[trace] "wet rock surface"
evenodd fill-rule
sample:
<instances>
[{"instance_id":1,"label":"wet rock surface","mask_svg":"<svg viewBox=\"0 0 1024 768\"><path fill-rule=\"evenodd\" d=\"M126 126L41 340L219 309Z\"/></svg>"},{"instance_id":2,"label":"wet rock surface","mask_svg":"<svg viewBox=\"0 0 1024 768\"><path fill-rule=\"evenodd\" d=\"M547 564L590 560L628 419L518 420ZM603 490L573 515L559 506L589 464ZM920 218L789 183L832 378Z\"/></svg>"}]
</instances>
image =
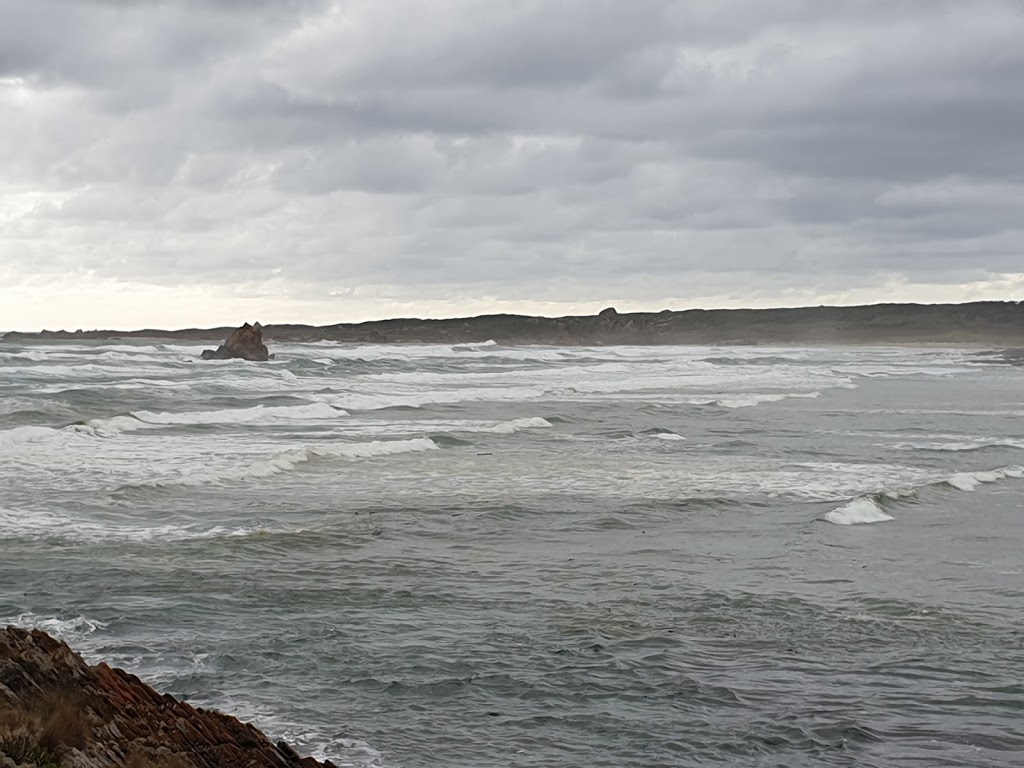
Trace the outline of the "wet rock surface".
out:
<instances>
[{"instance_id":1,"label":"wet rock surface","mask_svg":"<svg viewBox=\"0 0 1024 768\"><path fill-rule=\"evenodd\" d=\"M90 666L67 645L42 632L8 627L0 631L0 765L34 765L43 768L139 768L150 766L173 768L335 768L332 762L301 757L285 742L274 743L259 730L228 715L194 707L171 696L159 694L135 676L104 664Z\"/></svg>"},{"instance_id":2,"label":"wet rock surface","mask_svg":"<svg viewBox=\"0 0 1024 768\"><path fill-rule=\"evenodd\" d=\"M263 342L263 328L258 322L253 325L247 323L231 332L224 343L215 350L204 350L201 355L203 360L218 359L242 359L252 361L267 361L272 357L267 347Z\"/></svg>"}]
</instances>

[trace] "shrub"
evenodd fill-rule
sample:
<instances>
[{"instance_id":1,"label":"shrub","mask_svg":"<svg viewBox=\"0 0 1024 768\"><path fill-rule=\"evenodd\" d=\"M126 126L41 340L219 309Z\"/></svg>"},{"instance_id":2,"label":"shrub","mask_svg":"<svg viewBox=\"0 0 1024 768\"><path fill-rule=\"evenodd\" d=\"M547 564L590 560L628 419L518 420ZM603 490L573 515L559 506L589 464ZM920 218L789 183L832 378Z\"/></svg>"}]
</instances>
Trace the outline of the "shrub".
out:
<instances>
[{"instance_id":1,"label":"shrub","mask_svg":"<svg viewBox=\"0 0 1024 768\"><path fill-rule=\"evenodd\" d=\"M82 701L72 693L58 693L45 696L21 706L0 703L0 755L5 755L17 764L34 763L40 768L58 768L69 748L83 749L88 742L92 727L89 715Z\"/></svg>"}]
</instances>

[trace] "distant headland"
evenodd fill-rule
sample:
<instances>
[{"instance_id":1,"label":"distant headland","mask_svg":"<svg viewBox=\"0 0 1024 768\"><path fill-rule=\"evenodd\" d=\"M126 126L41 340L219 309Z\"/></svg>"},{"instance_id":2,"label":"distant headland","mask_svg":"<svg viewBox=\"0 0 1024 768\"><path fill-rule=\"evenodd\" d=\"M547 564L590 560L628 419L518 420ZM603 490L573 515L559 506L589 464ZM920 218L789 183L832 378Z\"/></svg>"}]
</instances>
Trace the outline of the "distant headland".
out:
<instances>
[{"instance_id":1,"label":"distant headland","mask_svg":"<svg viewBox=\"0 0 1024 768\"><path fill-rule=\"evenodd\" d=\"M613 307L589 316L546 317L502 314L446 319L396 319L317 326L294 324L269 324L262 327L265 338L272 342L312 342L325 340L352 343L479 343L491 340L504 345L656 345L660 344L699 345L915 344L946 345L1024 346L1024 302L975 302L959 304L889 304L768 309L692 309L677 311L618 313ZM224 338L233 328L167 330L147 329L132 331L106 330L45 331L33 333L10 331L3 336L4 341L65 340L155 339L204 342Z\"/></svg>"}]
</instances>

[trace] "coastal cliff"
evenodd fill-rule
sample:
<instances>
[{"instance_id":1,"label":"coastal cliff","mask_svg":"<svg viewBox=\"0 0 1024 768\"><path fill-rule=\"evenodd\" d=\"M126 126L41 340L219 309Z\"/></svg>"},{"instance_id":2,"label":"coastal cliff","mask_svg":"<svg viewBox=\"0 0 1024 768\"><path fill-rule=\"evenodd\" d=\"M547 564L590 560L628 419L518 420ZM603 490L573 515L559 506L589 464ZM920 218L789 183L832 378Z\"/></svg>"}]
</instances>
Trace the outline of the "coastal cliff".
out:
<instances>
[{"instance_id":1,"label":"coastal cliff","mask_svg":"<svg viewBox=\"0 0 1024 768\"><path fill-rule=\"evenodd\" d=\"M268 324L262 328L265 338L275 342L309 342L325 340L354 343L478 343L490 340L503 344L601 345L624 344L767 345L805 344L927 344L1024 346L1024 302L976 302L960 304L884 304L846 307L813 307L782 309L690 310L649 313L620 313L611 308L590 316L541 317L503 314L451 319L392 319L360 323L317 326L290 324ZM234 329L226 327L209 329L115 331L111 330L78 331L8 332L3 340L65 339L70 340L141 338L204 341L223 338Z\"/></svg>"},{"instance_id":2,"label":"coastal cliff","mask_svg":"<svg viewBox=\"0 0 1024 768\"><path fill-rule=\"evenodd\" d=\"M33 766L40 768L244 768L335 768L331 762L301 757L284 742L274 743L253 726L218 712L195 708L168 695L159 694L135 676L104 664L90 666L68 646L43 632L8 627L0 631L0 767Z\"/></svg>"}]
</instances>

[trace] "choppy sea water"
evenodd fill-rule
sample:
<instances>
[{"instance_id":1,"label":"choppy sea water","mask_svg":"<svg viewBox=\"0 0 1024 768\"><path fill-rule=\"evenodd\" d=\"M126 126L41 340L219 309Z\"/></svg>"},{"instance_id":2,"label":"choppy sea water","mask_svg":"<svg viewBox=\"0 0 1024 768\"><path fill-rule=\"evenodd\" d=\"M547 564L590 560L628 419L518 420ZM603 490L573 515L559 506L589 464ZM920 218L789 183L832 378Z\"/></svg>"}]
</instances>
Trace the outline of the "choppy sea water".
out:
<instances>
[{"instance_id":1,"label":"choppy sea water","mask_svg":"<svg viewBox=\"0 0 1024 768\"><path fill-rule=\"evenodd\" d=\"M92 661L107 660L180 697L253 720L268 733L346 766L1017 766L1024 757L1024 370L958 350L869 348L836 349L277 345L273 363L199 362L200 347L158 343L0 344L0 623L42 627L69 640Z\"/></svg>"}]
</instances>

